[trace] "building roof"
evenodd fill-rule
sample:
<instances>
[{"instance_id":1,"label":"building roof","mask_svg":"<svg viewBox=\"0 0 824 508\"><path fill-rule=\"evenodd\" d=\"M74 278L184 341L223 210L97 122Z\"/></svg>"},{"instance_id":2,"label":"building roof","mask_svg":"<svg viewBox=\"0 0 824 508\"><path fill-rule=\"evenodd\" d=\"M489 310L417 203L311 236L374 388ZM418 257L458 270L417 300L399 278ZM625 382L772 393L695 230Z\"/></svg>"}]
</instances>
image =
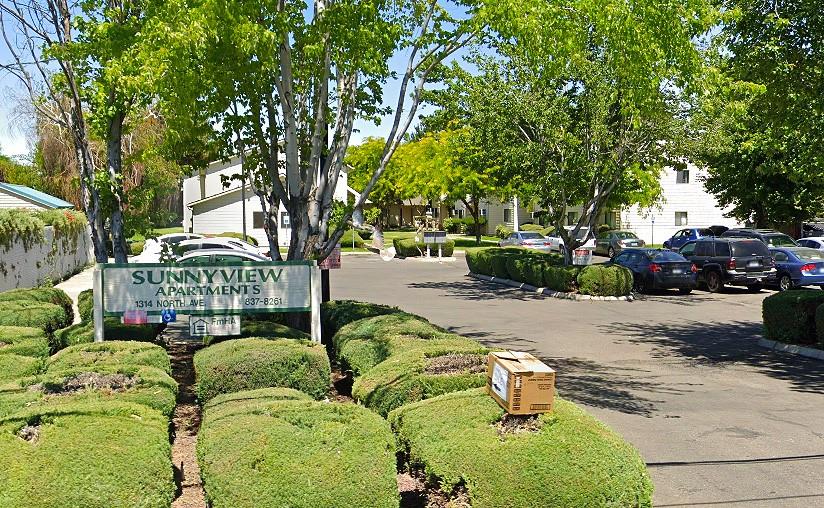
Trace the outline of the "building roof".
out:
<instances>
[{"instance_id":1,"label":"building roof","mask_svg":"<svg viewBox=\"0 0 824 508\"><path fill-rule=\"evenodd\" d=\"M4 191L35 203L44 207L52 209L59 208L75 208L73 204L64 200L29 187L21 185L0 182L0 191Z\"/></svg>"}]
</instances>

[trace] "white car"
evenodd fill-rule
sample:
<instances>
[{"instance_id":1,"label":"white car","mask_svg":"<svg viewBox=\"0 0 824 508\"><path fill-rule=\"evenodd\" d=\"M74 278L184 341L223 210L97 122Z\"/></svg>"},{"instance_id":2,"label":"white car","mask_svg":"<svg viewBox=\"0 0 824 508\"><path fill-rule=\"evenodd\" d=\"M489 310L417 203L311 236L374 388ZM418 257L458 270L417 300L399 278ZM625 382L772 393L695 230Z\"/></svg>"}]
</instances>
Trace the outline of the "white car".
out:
<instances>
[{"instance_id":1,"label":"white car","mask_svg":"<svg viewBox=\"0 0 824 508\"><path fill-rule=\"evenodd\" d=\"M798 245L804 247L815 249L820 251L824 251L824 237L805 237L807 238L802 238L797 241Z\"/></svg>"},{"instance_id":2,"label":"white car","mask_svg":"<svg viewBox=\"0 0 824 508\"><path fill-rule=\"evenodd\" d=\"M547 251L549 250L549 245L547 239L539 233L532 231L517 231L512 233L506 238L499 241L499 246L502 247L514 246Z\"/></svg>"},{"instance_id":3,"label":"white car","mask_svg":"<svg viewBox=\"0 0 824 508\"><path fill-rule=\"evenodd\" d=\"M554 232L546 237L550 245L550 250L553 251L563 252L565 250L564 239L557 233ZM583 248L591 250L595 250L595 239L593 235L579 248ZM578 232L576 238L580 240L584 239L589 233L589 227L582 227ZM565 226L564 229L571 234L574 229L574 226Z\"/></svg>"},{"instance_id":4,"label":"white car","mask_svg":"<svg viewBox=\"0 0 824 508\"><path fill-rule=\"evenodd\" d=\"M192 251L180 257L177 262L181 264L204 264L232 262L265 261L270 261L270 259L260 254L248 251L228 249L204 249Z\"/></svg>"},{"instance_id":5,"label":"white car","mask_svg":"<svg viewBox=\"0 0 824 508\"><path fill-rule=\"evenodd\" d=\"M260 249L256 246L239 239L228 237L209 237L184 241L177 244L174 250L177 255L181 256L193 251L208 249L226 249L243 251L261 255Z\"/></svg>"},{"instance_id":6,"label":"white car","mask_svg":"<svg viewBox=\"0 0 824 508\"><path fill-rule=\"evenodd\" d=\"M155 238L146 238L143 249L140 254L133 258L131 262L140 263L160 263L161 253L164 247L169 248L177 245L185 241L204 238L203 235L191 233L172 233L159 236Z\"/></svg>"}]
</instances>

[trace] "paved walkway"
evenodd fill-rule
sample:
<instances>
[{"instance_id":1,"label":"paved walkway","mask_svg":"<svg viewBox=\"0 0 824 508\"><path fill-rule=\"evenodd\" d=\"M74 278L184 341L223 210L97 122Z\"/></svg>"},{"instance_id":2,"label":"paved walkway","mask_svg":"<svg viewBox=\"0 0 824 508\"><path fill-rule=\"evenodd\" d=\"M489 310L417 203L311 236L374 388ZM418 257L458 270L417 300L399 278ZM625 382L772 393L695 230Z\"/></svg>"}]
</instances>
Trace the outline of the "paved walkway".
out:
<instances>
[{"instance_id":1,"label":"paved walkway","mask_svg":"<svg viewBox=\"0 0 824 508\"><path fill-rule=\"evenodd\" d=\"M77 298L79 293L87 289L91 289L93 284L93 274L94 266L90 266L81 272L56 285L56 287L64 291L72 298L75 316L74 320L75 324L80 322L80 318L77 303Z\"/></svg>"},{"instance_id":2,"label":"paved walkway","mask_svg":"<svg viewBox=\"0 0 824 508\"><path fill-rule=\"evenodd\" d=\"M770 291L755 295L734 289L718 296L698 291L686 298L673 293L651 296L635 302L575 302L556 300L468 278L462 257L453 263L427 263L409 260L382 261L378 256L347 256L341 270L332 271L332 299L350 298L397 305L454 331L492 345L534 352L558 370L559 394L581 404L636 445L648 463L656 487L655 506L710 506L793 507L824 506L824 424L824 362L763 350L755 345L761 333L761 301Z\"/></svg>"}]
</instances>

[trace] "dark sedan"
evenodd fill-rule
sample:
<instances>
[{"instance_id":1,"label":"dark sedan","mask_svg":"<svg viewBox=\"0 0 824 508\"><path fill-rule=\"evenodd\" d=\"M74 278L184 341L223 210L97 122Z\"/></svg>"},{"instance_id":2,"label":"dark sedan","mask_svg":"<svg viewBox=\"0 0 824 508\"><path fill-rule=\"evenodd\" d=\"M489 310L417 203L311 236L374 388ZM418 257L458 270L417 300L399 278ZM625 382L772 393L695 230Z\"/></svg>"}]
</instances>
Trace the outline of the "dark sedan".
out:
<instances>
[{"instance_id":1,"label":"dark sedan","mask_svg":"<svg viewBox=\"0 0 824 508\"><path fill-rule=\"evenodd\" d=\"M778 273L777 281L779 290L783 291L796 287L816 285L824 287L824 252L813 249L801 247L784 247L770 249L772 253Z\"/></svg>"},{"instance_id":2,"label":"dark sedan","mask_svg":"<svg viewBox=\"0 0 824 508\"><path fill-rule=\"evenodd\" d=\"M626 249L614 258L613 263L626 267L633 272L636 290L643 291L654 289L660 289L677 288L681 294L689 294L697 284L697 267L677 252L660 249Z\"/></svg>"}]
</instances>

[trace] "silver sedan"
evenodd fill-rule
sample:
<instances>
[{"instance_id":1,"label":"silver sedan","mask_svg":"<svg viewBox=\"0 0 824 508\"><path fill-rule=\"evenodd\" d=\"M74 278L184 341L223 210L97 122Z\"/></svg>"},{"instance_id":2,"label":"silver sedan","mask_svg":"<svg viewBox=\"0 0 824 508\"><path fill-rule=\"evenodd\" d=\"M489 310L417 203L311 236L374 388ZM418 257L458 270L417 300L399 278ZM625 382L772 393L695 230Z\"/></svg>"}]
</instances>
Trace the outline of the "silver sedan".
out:
<instances>
[{"instance_id":1,"label":"silver sedan","mask_svg":"<svg viewBox=\"0 0 824 508\"><path fill-rule=\"evenodd\" d=\"M549 240L539 233L532 231L518 231L510 234L507 238L500 241L499 246L503 247L514 246L539 250L548 252L550 250L551 244Z\"/></svg>"}]
</instances>

